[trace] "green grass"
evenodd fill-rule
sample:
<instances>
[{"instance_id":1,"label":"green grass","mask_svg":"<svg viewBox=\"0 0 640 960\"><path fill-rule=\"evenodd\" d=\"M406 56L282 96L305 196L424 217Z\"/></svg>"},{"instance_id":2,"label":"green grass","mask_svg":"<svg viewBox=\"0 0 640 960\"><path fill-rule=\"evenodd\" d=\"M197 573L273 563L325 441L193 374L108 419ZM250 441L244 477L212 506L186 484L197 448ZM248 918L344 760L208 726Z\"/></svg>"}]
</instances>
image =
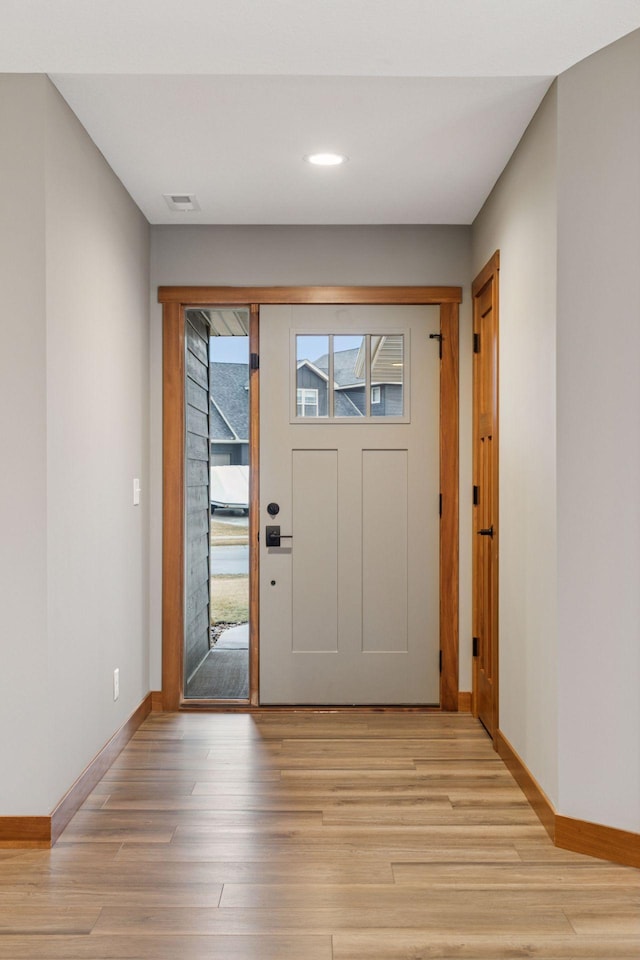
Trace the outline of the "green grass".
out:
<instances>
[{"instance_id":1,"label":"green grass","mask_svg":"<svg viewBox=\"0 0 640 960\"><path fill-rule=\"evenodd\" d=\"M211 542L213 546L236 545L246 544L248 541L248 520L243 524L234 524L226 522L222 519L219 519L214 515L211 520Z\"/></svg>"},{"instance_id":2,"label":"green grass","mask_svg":"<svg viewBox=\"0 0 640 960\"><path fill-rule=\"evenodd\" d=\"M249 618L249 601L248 576L244 574L236 575L222 575L211 578L211 624L224 623L247 623Z\"/></svg>"}]
</instances>

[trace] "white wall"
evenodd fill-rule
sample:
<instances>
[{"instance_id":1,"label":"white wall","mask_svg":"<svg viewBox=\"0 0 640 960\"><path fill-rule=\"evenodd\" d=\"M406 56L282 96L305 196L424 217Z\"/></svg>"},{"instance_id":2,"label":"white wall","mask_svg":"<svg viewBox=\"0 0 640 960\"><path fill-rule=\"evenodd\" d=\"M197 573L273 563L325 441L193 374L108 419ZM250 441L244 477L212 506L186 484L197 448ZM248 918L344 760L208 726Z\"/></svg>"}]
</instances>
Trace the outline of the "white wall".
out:
<instances>
[{"instance_id":1,"label":"white wall","mask_svg":"<svg viewBox=\"0 0 640 960\"><path fill-rule=\"evenodd\" d=\"M148 351L149 226L54 86L47 84L46 228L47 260L47 410L48 595L50 723L66 749L58 753L52 775L52 797L60 797L106 741L149 692L148 631ZM141 506L132 506L132 478L142 480ZM113 669L120 668L120 700L113 702Z\"/></svg>"},{"instance_id":2,"label":"white wall","mask_svg":"<svg viewBox=\"0 0 640 960\"><path fill-rule=\"evenodd\" d=\"M558 290L558 545L560 710L559 715L560 807L562 814L640 832L640 145L640 32L636 32L582 62L559 78L558 193L559 197Z\"/></svg>"},{"instance_id":3,"label":"white wall","mask_svg":"<svg viewBox=\"0 0 640 960\"><path fill-rule=\"evenodd\" d=\"M585 60L561 76L547 96L473 227L472 268L476 273L496 247L501 249L501 388L500 726L561 814L636 832L640 829L640 462L640 377L637 372L640 343L640 32L636 32Z\"/></svg>"},{"instance_id":4,"label":"white wall","mask_svg":"<svg viewBox=\"0 0 640 960\"><path fill-rule=\"evenodd\" d=\"M554 85L546 97L472 228L472 276L477 274L496 249L500 250L499 412L500 526L499 540L500 678L499 726L553 802L557 802L557 722L556 489L555 385L556 285L556 90Z\"/></svg>"},{"instance_id":5,"label":"white wall","mask_svg":"<svg viewBox=\"0 0 640 960\"><path fill-rule=\"evenodd\" d=\"M12 774L0 779L0 815L47 815L85 767L148 692L148 336L149 232L147 223L55 89L45 77L0 78L1 127L12 132L0 145L0 161L9 216L0 225L2 288L9 310L3 311L0 389L3 468L0 472L0 505L3 535L0 541L0 571L5 587L0 612L2 670L0 674L0 768ZM132 477L142 477L143 506L132 507ZM113 703L112 679L114 666L121 669L121 697Z\"/></svg>"},{"instance_id":6,"label":"white wall","mask_svg":"<svg viewBox=\"0 0 640 960\"><path fill-rule=\"evenodd\" d=\"M0 813L19 813L25 796L31 797L34 812L45 809L48 798L48 759L42 752L43 731L41 706L47 698L46 589L46 425L45 326L44 95L41 77L0 76L0 167L4 186L0 224L0 288L3 300L0 322L0 551L0 774Z\"/></svg>"},{"instance_id":7,"label":"white wall","mask_svg":"<svg viewBox=\"0 0 640 960\"><path fill-rule=\"evenodd\" d=\"M182 284L275 285L318 284L459 285L464 287L461 320L461 576L460 636L461 640L460 689L471 689L470 668L470 529L471 505L470 414L471 329L469 291L469 228L462 227L169 227L152 226L151 428L152 457L151 550L151 689L161 687L161 631L162 409L162 350L161 311L157 303L157 286Z\"/></svg>"}]
</instances>

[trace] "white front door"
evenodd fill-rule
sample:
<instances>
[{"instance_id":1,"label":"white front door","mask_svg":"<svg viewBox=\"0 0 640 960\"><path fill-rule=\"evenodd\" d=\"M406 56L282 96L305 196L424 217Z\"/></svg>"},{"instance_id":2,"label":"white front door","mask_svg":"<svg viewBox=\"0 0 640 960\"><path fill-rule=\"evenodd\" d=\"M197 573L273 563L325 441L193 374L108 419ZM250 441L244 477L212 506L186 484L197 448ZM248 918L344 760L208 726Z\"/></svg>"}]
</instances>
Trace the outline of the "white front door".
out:
<instances>
[{"instance_id":1,"label":"white front door","mask_svg":"<svg viewBox=\"0 0 640 960\"><path fill-rule=\"evenodd\" d=\"M304 306L263 306L260 310L260 428L260 702L264 704L437 704L439 700L439 346L428 335L439 332L439 307L393 306ZM268 546L266 526L280 526L281 546Z\"/></svg>"}]
</instances>

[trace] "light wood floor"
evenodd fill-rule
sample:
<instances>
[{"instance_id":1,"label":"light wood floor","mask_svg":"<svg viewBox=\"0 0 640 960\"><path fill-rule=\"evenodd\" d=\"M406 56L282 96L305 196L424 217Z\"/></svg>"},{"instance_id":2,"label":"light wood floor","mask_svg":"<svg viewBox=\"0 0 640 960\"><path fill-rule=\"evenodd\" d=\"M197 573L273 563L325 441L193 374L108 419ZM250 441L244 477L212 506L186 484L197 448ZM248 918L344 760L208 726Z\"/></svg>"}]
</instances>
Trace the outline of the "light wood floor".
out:
<instances>
[{"instance_id":1,"label":"light wood floor","mask_svg":"<svg viewBox=\"0 0 640 960\"><path fill-rule=\"evenodd\" d=\"M640 872L555 849L478 724L467 715L411 714L281 714L261 715L151 715L51 851L0 850L0 958L181 960L384 960L555 958L582 960L640 959Z\"/></svg>"}]
</instances>

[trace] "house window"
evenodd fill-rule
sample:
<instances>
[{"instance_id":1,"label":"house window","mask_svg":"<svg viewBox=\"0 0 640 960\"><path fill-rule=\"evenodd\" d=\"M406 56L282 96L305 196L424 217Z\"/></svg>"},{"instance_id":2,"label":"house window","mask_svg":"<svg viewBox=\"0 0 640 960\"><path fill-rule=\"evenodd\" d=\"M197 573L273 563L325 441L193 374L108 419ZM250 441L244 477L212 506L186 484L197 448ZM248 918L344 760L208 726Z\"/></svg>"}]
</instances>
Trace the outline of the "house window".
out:
<instances>
[{"instance_id":1,"label":"house window","mask_svg":"<svg viewBox=\"0 0 640 960\"><path fill-rule=\"evenodd\" d=\"M297 417L318 417L318 390L311 388L297 388Z\"/></svg>"},{"instance_id":2,"label":"house window","mask_svg":"<svg viewBox=\"0 0 640 960\"><path fill-rule=\"evenodd\" d=\"M381 401L381 390L380 386L373 386L371 389L371 404L379 404Z\"/></svg>"}]
</instances>

